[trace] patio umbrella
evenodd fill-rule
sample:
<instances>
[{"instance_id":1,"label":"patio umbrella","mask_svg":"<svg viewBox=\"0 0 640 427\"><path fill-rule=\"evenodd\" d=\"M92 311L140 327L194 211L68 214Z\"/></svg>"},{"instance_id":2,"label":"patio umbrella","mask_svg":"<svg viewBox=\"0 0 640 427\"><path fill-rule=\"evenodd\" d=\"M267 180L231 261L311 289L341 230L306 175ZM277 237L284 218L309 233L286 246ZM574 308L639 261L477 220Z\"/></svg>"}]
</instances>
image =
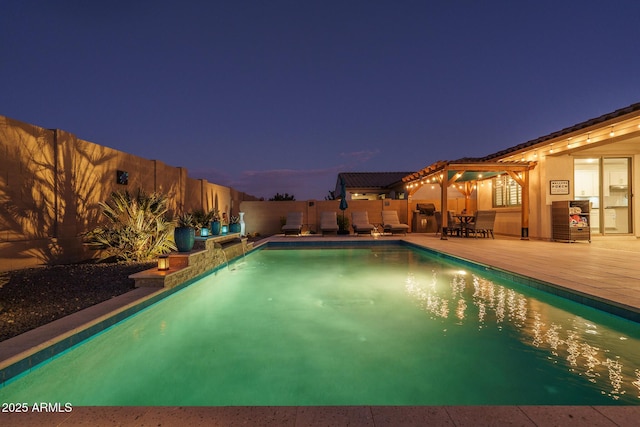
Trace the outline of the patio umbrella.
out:
<instances>
[{"instance_id":1,"label":"patio umbrella","mask_svg":"<svg viewBox=\"0 0 640 427\"><path fill-rule=\"evenodd\" d=\"M343 177L340 178L341 188L341 192L340 194L341 198L339 208L343 213L343 225L344 223L344 219L345 211L348 207L348 204L346 198L346 184Z\"/></svg>"}]
</instances>

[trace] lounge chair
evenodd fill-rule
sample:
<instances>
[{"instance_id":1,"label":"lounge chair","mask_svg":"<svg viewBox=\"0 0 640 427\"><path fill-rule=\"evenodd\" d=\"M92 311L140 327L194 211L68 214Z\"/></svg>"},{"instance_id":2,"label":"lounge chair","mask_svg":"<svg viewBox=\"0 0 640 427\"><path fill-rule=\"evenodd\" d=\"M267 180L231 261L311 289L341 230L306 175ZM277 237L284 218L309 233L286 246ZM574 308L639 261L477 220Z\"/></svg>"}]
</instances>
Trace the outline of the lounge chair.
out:
<instances>
[{"instance_id":1,"label":"lounge chair","mask_svg":"<svg viewBox=\"0 0 640 427\"><path fill-rule=\"evenodd\" d=\"M402 233L406 235L407 231L409 230L409 226L406 224L400 223L397 212L394 210L383 210L382 213L382 220L383 230L392 234L397 233Z\"/></svg>"},{"instance_id":2,"label":"lounge chair","mask_svg":"<svg viewBox=\"0 0 640 427\"><path fill-rule=\"evenodd\" d=\"M282 226L282 230L285 235L298 235L301 233L303 224L303 212L291 212L287 214L286 224Z\"/></svg>"},{"instance_id":3,"label":"lounge chair","mask_svg":"<svg viewBox=\"0 0 640 427\"><path fill-rule=\"evenodd\" d=\"M338 229L337 216L336 212L331 211L331 212L327 211L325 212L321 212L320 221L320 229L323 235L326 233L337 233Z\"/></svg>"},{"instance_id":4,"label":"lounge chair","mask_svg":"<svg viewBox=\"0 0 640 427\"><path fill-rule=\"evenodd\" d=\"M495 221L496 211L492 210L480 210L482 211L477 211L474 222L470 223L466 227L469 233L473 233L476 238L481 233L484 237L488 237L490 234L492 238L494 238L493 231Z\"/></svg>"},{"instance_id":5,"label":"lounge chair","mask_svg":"<svg viewBox=\"0 0 640 427\"><path fill-rule=\"evenodd\" d=\"M365 211L359 211L361 212L355 211L357 212L352 212L352 227L355 234L371 234L375 227L370 223L369 224L368 213Z\"/></svg>"}]
</instances>

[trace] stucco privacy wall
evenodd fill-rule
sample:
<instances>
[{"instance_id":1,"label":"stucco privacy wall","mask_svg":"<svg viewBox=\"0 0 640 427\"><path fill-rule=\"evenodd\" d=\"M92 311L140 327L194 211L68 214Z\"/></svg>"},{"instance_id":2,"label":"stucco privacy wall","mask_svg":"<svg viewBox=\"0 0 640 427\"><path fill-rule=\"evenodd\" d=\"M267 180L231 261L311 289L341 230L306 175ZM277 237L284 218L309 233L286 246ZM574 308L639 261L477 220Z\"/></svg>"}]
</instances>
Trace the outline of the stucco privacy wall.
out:
<instances>
[{"instance_id":1,"label":"stucco privacy wall","mask_svg":"<svg viewBox=\"0 0 640 427\"><path fill-rule=\"evenodd\" d=\"M97 202L107 201L112 191L127 190L134 192L139 188L149 192L161 192L169 195L169 207L172 213L201 208L207 210L217 207L231 216L234 196L236 207L242 199L256 199L243 193L199 179L188 178L186 169L167 165L157 160L149 160L80 139L67 131L46 129L0 116L0 272L45 263L67 263L89 258L91 255L82 244L81 235L98 224L101 219L101 211ZM128 172L128 185L121 185L116 182L117 170Z\"/></svg>"}]
</instances>

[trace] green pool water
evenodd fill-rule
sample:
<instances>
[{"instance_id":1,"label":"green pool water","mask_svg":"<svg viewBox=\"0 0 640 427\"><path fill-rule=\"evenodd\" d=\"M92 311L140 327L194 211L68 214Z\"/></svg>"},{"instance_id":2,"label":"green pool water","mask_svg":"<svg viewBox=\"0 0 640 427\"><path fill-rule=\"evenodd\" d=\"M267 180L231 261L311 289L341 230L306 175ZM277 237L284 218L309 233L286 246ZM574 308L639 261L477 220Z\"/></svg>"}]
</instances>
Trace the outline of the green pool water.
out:
<instances>
[{"instance_id":1,"label":"green pool water","mask_svg":"<svg viewBox=\"0 0 640 427\"><path fill-rule=\"evenodd\" d=\"M462 263L447 262L426 252L401 246L347 249L262 249L184 289L0 388L0 402L68 402L75 406L92 405L196 406L239 405L585 405L640 404L640 334L638 324L523 286L511 284Z\"/></svg>"}]
</instances>

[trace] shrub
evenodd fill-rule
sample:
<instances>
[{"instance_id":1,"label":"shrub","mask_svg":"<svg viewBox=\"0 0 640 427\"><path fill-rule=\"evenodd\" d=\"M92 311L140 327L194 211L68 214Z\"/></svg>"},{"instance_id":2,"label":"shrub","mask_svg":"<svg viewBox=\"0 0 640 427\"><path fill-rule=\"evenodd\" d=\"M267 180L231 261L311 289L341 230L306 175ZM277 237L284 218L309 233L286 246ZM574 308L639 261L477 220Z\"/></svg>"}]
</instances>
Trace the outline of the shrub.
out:
<instances>
[{"instance_id":1,"label":"shrub","mask_svg":"<svg viewBox=\"0 0 640 427\"><path fill-rule=\"evenodd\" d=\"M173 226L165 217L167 210L167 196L159 193L146 194L143 190L138 190L137 195L131 195L128 191L120 192L113 192L109 201L100 203L107 223L85 234L85 243L91 247L104 250L102 259L113 257L123 261L141 261L155 258L159 255L176 249L172 238Z\"/></svg>"},{"instance_id":2,"label":"shrub","mask_svg":"<svg viewBox=\"0 0 640 427\"><path fill-rule=\"evenodd\" d=\"M213 209L206 213L203 209L198 209L191 212L192 217L193 215L194 223L196 228L209 228L212 221L220 221L219 210Z\"/></svg>"}]
</instances>

